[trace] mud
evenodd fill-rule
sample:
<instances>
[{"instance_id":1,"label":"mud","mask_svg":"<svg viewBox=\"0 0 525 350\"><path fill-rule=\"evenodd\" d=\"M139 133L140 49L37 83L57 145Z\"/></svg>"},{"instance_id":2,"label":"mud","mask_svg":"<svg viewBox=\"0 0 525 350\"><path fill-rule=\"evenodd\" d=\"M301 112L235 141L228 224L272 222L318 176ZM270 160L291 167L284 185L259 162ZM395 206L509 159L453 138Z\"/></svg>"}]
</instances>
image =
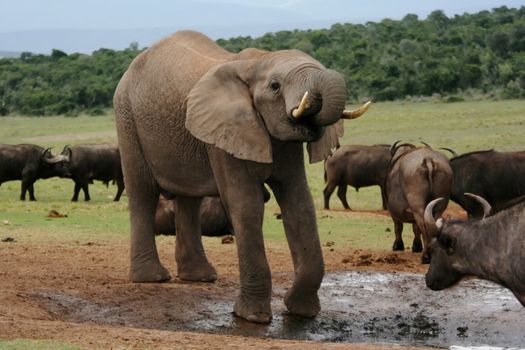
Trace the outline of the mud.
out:
<instances>
[{"instance_id":1,"label":"mud","mask_svg":"<svg viewBox=\"0 0 525 350\"><path fill-rule=\"evenodd\" d=\"M453 345L464 345L477 346L485 344L506 347L523 347L525 340L523 334L525 327L525 309L518 303L510 292L492 283L476 280L465 281L455 288L440 292L429 291L424 284L424 275L408 273L383 273L364 271L329 273L324 280L320 295L323 310L317 318L310 320L288 315L282 302L287 286L291 285L292 273L281 273L274 285L273 305L274 319L270 325L257 325L246 322L234 316L231 312L238 287L237 278L225 278L214 284L197 284L180 282L161 284L107 284L103 293L42 289L25 295L51 314L56 319L70 322L166 330L187 331L286 339L343 342L380 343L442 347Z\"/></svg>"}]
</instances>

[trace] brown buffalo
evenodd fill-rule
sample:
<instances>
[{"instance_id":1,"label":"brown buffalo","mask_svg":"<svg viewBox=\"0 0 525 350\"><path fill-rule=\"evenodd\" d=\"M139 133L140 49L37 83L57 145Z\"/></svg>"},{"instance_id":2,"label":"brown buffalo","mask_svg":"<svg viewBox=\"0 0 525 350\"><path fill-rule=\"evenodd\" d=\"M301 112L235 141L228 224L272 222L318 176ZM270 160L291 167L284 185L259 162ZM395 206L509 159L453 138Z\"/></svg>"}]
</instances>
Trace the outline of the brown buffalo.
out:
<instances>
[{"instance_id":1,"label":"brown buffalo","mask_svg":"<svg viewBox=\"0 0 525 350\"><path fill-rule=\"evenodd\" d=\"M332 194L336 187L338 187L337 194L345 209L350 209L346 196L347 185L354 187L357 191L362 187L372 186L377 185L381 187L382 198L384 198L384 186L386 174L391 157L390 150L390 145L377 144L372 146L362 145L346 145L337 149L331 157L326 160L325 165L325 179L326 185L323 192L324 196L324 208L329 210L329 201ZM383 200L383 209L387 208Z\"/></svg>"},{"instance_id":2,"label":"brown buffalo","mask_svg":"<svg viewBox=\"0 0 525 350\"><path fill-rule=\"evenodd\" d=\"M392 146L392 157L387 175L385 191L387 208L394 222L396 238L393 245L393 250L404 250L404 244L402 238L403 223L412 223L414 234L414 239L412 247L412 252L420 252L424 249L421 240L422 234L425 250L422 256L422 263L428 263L429 259L427 252L429 237L424 224L424 212L427 205L431 200L440 197L449 198L452 184L452 170L446 157L442 154L428 147L418 147L408 144ZM447 201L442 201L436 208L436 213L440 214L446 209Z\"/></svg>"}]
</instances>

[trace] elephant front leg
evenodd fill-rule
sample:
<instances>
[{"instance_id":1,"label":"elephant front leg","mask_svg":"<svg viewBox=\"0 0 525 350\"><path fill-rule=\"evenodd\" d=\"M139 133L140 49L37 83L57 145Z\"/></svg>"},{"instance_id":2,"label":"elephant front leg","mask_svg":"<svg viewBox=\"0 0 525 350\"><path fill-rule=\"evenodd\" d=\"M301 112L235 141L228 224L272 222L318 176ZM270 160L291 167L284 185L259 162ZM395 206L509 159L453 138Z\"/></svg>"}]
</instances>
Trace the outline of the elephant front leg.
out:
<instances>
[{"instance_id":1,"label":"elephant front leg","mask_svg":"<svg viewBox=\"0 0 525 350\"><path fill-rule=\"evenodd\" d=\"M264 211L264 197L262 179L257 176L261 169L254 163L236 159L222 151L213 148L210 153L210 162L212 166L216 182L225 208L229 215L235 233L239 264L240 276L240 293L234 305L234 313L238 316L252 322L261 323L269 323L272 318L270 302L272 288L270 271L265 252L262 230Z\"/></svg>"},{"instance_id":2,"label":"elephant front leg","mask_svg":"<svg viewBox=\"0 0 525 350\"><path fill-rule=\"evenodd\" d=\"M274 166L274 173L268 182L273 191L282 212L282 219L287 239L291 252L294 265L295 277L292 287L288 290L285 296L285 303L290 313L309 318L315 317L320 312L320 302L317 293L320 287L324 273L324 265L321 247L317 227L315 209L306 178L303 156L302 144L290 144Z\"/></svg>"},{"instance_id":3,"label":"elephant front leg","mask_svg":"<svg viewBox=\"0 0 525 350\"><path fill-rule=\"evenodd\" d=\"M207 260L202 243L201 235L200 214L200 206L203 198L199 198L176 196L175 201L176 244L176 248L175 257L176 255L178 277L183 280L206 282L214 282L217 278L217 273L213 266Z\"/></svg>"},{"instance_id":4,"label":"elephant front leg","mask_svg":"<svg viewBox=\"0 0 525 350\"><path fill-rule=\"evenodd\" d=\"M304 317L311 318L315 317L320 311L320 302L317 293L320 287L324 273L324 265L321 247L317 230L316 215L313 202L305 179L302 181L288 184L271 182L270 184L281 208L283 222L294 265L295 277L292 287L287 292L285 296L285 303L290 313Z\"/></svg>"}]
</instances>

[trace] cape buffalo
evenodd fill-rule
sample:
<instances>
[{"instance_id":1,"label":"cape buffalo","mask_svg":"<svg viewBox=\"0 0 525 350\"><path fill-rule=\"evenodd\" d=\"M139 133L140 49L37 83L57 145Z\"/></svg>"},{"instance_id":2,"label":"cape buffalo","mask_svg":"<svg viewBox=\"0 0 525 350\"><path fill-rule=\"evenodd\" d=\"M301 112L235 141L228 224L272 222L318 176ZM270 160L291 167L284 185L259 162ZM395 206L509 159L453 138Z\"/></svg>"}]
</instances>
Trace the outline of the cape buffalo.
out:
<instances>
[{"instance_id":1,"label":"cape buffalo","mask_svg":"<svg viewBox=\"0 0 525 350\"><path fill-rule=\"evenodd\" d=\"M331 157L326 160L325 165L325 179L326 185L323 192L324 196L324 208L329 210L329 199L336 187L338 187L337 194L345 209L350 209L346 196L347 185L353 186L358 191L360 187L379 185L381 189L382 197L384 200L384 184L389 162L391 158L390 149L390 145L379 144L370 146L362 145L346 145L337 149ZM383 209L387 208L383 199Z\"/></svg>"},{"instance_id":2,"label":"cape buffalo","mask_svg":"<svg viewBox=\"0 0 525 350\"><path fill-rule=\"evenodd\" d=\"M426 205L433 199L440 197L449 198L452 184L452 172L447 158L442 154L427 147L418 148L409 144L398 145L394 144L392 148L392 157L388 171L385 190L387 207L394 222L394 229L396 238L393 245L393 250L404 250L404 244L402 238L403 222L412 223L414 234L412 252L421 252L423 248L420 236L423 235L424 251L421 259L424 264L428 262L427 246L429 238L425 228L423 215ZM445 209L447 204L446 201L439 204L436 209L440 215Z\"/></svg>"},{"instance_id":3,"label":"cape buffalo","mask_svg":"<svg viewBox=\"0 0 525 350\"><path fill-rule=\"evenodd\" d=\"M499 152L492 150L487 150L468 153L455 157L450 160L450 164L453 170L454 178L450 199L457 203L466 210L471 217L481 217L482 211L474 200L465 196L465 192L476 194L484 198L491 204L493 212L499 211L508 201L523 195L525 195L525 151L517 152Z\"/></svg>"},{"instance_id":4,"label":"cape buffalo","mask_svg":"<svg viewBox=\"0 0 525 350\"><path fill-rule=\"evenodd\" d=\"M227 234L233 234L233 230L221 201L219 197L204 197L200 209L201 234L207 236L219 236ZM161 195L157 207L155 217L155 233L157 234L176 235L176 230L175 214L176 210L176 202L168 199Z\"/></svg>"},{"instance_id":5,"label":"cape buffalo","mask_svg":"<svg viewBox=\"0 0 525 350\"><path fill-rule=\"evenodd\" d=\"M469 198L482 204L483 218L470 219L466 221L435 219L433 208L441 203L445 202L443 198L435 199L428 204L425 211L425 222L432 236L429 247L430 261L429 269L426 275L426 285L433 290L441 290L449 287L460 281L464 276L474 276L497 283L511 290L522 305L525 306L525 197L508 207L495 214L490 216L491 208L490 204L481 197L467 193Z\"/></svg>"},{"instance_id":6,"label":"cape buffalo","mask_svg":"<svg viewBox=\"0 0 525 350\"><path fill-rule=\"evenodd\" d=\"M219 197L211 197L207 196L202 199L200 210L200 214L201 234L207 236L220 236L226 234L234 234L233 227L230 222L226 211ZM160 195L155 214L154 231L157 234L176 235L176 201L170 199L163 195ZM271 196L270 192L263 185L263 196L264 202L268 202Z\"/></svg>"},{"instance_id":7,"label":"cape buffalo","mask_svg":"<svg viewBox=\"0 0 525 350\"><path fill-rule=\"evenodd\" d=\"M83 190L85 201L90 201L88 186L94 180L102 181L107 185L110 181L114 181L117 185L117 192L114 201L119 200L124 189L124 182L119 150L117 146L105 144L90 144L86 145L65 146L61 154L68 158L66 165L69 172L69 177L75 182L74 193L71 201L78 201L78 196L81 188Z\"/></svg>"},{"instance_id":8,"label":"cape buffalo","mask_svg":"<svg viewBox=\"0 0 525 350\"><path fill-rule=\"evenodd\" d=\"M68 174L63 165L66 159L63 155L53 156L49 148L45 149L39 146L30 144L10 145L0 144L0 185L4 182L15 180L22 180L20 200L25 200L26 196L26 192L29 192L29 199L35 202L34 189L33 184L39 179L44 179L56 176L63 176Z\"/></svg>"}]
</instances>

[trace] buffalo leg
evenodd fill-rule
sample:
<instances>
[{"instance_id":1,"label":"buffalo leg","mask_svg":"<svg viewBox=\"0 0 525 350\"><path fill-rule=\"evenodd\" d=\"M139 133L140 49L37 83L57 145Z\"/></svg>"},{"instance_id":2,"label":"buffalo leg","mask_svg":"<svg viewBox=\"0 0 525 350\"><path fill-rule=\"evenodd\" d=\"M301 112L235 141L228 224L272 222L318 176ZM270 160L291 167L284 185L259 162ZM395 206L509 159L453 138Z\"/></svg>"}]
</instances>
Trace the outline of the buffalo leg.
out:
<instances>
[{"instance_id":1,"label":"buffalo leg","mask_svg":"<svg viewBox=\"0 0 525 350\"><path fill-rule=\"evenodd\" d=\"M114 201L119 201L122 194L125 188L123 179L118 179L116 180L117 188L117 193L114 199Z\"/></svg>"},{"instance_id":2,"label":"buffalo leg","mask_svg":"<svg viewBox=\"0 0 525 350\"><path fill-rule=\"evenodd\" d=\"M74 181L75 185L74 186L74 194L71 200L75 202L78 201L79 191L80 193L81 187L81 183L79 181L75 180Z\"/></svg>"},{"instance_id":3,"label":"buffalo leg","mask_svg":"<svg viewBox=\"0 0 525 350\"><path fill-rule=\"evenodd\" d=\"M30 201L36 201L36 199L34 195L34 182L30 182L32 183L29 183L28 188L29 197Z\"/></svg>"},{"instance_id":4,"label":"buffalo leg","mask_svg":"<svg viewBox=\"0 0 525 350\"><path fill-rule=\"evenodd\" d=\"M202 198L186 197L178 196L174 198L175 204L176 244L176 248L175 255L177 263L177 272L180 279L192 281L212 282L217 279L217 272L207 260L202 243L200 219L200 209Z\"/></svg>"},{"instance_id":5,"label":"buffalo leg","mask_svg":"<svg viewBox=\"0 0 525 350\"><path fill-rule=\"evenodd\" d=\"M428 248L429 238L427 235L425 224L423 220L419 219L419 215L416 221L416 224L412 225L414 226L414 232L416 232L416 228L417 229L420 236L422 236L423 243L422 248L422 249L418 250L423 252L423 253L421 257L421 263L426 264L430 263L430 255L428 251ZM421 214L420 217L424 217Z\"/></svg>"},{"instance_id":6,"label":"buffalo leg","mask_svg":"<svg viewBox=\"0 0 525 350\"><path fill-rule=\"evenodd\" d=\"M404 243L402 239L403 224L401 221L393 219L394 223L395 239L393 246L393 250L396 251L404 251Z\"/></svg>"},{"instance_id":7,"label":"buffalo leg","mask_svg":"<svg viewBox=\"0 0 525 350\"><path fill-rule=\"evenodd\" d=\"M417 224L415 223L412 224L414 234L414 238L412 246L412 252L421 252L423 249L421 238L421 232Z\"/></svg>"},{"instance_id":8,"label":"buffalo leg","mask_svg":"<svg viewBox=\"0 0 525 350\"><path fill-rule=\"evenodd\" d=\"M22 180L21 187L21 191L20 200L25 201L26 195L28 188L28 184L26 180Z\"/></svg>"},{"instance_id":9,"label":"buffalo leg","mask_svg":"<svg viewBox=\"0 0 525 350\"><path fill-rule=\"evenodd\" d=\"M349 210L350 209L351 209L347 201L347 196L346 198L347 190L347 185L345 184L340 184L338 190L337 194L342 203L344 208Z\"/></svg>"},{"instance_id":10,"label":"buffalo leg","mask_svg":"<svg viewBox=\"0 0 525 350\"><path fill-rule=\"evenodd\" d=\"M88 181L84 181L82 184L82 189L84 193L84 200L86 201L90 201L89 188L89 186Z\"/></svg>"},{"instance_id":11,"label":"buffalo leg","mask_svg":"<svg viewBox=\"0 0 525 350\"><path fill-rule=\"evenodd\" d=\"M324 190L323 189L324 201L324 209L329 209L329 201L332 194L335 189L336 185L336 184L332 182L328 182Z\"/></svg>"},{"instance_id":12,"label":"buffalo leg","mask_svg":"<svg viewBox=\"0 0 525 350\"><path fill-rule=\"evenodd\" d=\"M383 210L387 210L387 206L386 203L387 199L386 198L386 194L383 188L383 186L380 186L382 202L382 208Z\"/></svg>"}]
</instances>

